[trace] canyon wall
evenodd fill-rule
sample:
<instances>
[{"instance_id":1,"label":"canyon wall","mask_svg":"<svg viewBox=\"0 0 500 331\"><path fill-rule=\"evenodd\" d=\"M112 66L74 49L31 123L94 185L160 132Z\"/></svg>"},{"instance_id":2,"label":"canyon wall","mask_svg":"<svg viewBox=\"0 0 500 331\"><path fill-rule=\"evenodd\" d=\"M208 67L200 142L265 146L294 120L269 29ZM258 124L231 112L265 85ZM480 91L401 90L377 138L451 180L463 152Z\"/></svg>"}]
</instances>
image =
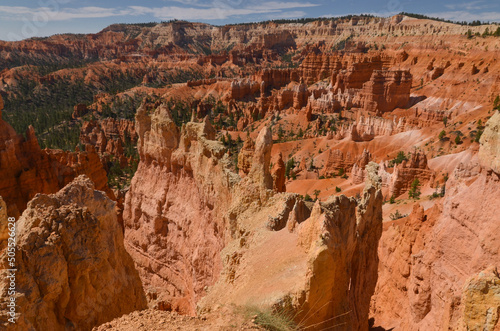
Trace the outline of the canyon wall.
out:
<instances>
[{"instance_id":1,"label":"canyon wall","mask_svg":"<svg viewBox=\"0 0 500 331\"><path fill-rule=\"evenodd\" d=\"M230 186L237 180L237 176L226 169L228 160L222 159L226 151L222 144L215 140L215 131L208 122L198 123L189 123L179 130L173 122L166 106L159 106L150 117L143 106L139 109L136 116L137 130L139 137L138 149L141 160L126 197L123 216L124 220L126 246L137 266L149 298L161 309L174 310L187 314L195 314L195 303L203 293L205 287L216 281L222 267L219 253L223 247L228 225L223 213L231 202Z\"/></svg>"},{"instance_id":2,"label":"canyon wall","mask_svg":"<svg viewBox=\"0 0 500 331\"><path fill-rule=\"evenodd\" d=\"M162 104L151 115L141 106L136 116L141 162L125 200L124 221L126 246L137 266L150 303L160 309L177 311L192 315L196 312L209 311L221 304L264 304L293 310L297 320L318 330L331 322L334 316L342 314L343 322L353 330L367 329L369 302L376 283L378 261L376 251L382 228L380 179L375 175L377 165L372 164L366 189L360 201L343 196L331 197L327 202L306 206L298 194L276 193L283 181L284 163L278 161L272 175L270 170L272 135L267 126L262 129L254 143L249 140L245 145L245 167L243 179L230 169L229 156L221 143L215 140L215 131L206 118L201 123L189 122L180 129L173 123L168 108Z\"/></svg>"},{"instance_id":3,"label":"canyon wall","mask_svg":"<svg viewBox=\"0 0 500 331\"><path fill-rule=\"evenodd\" d=\"M500 230L497 211L500 206L500 177L495 161L498 157L498 151L495 146L499 138L498 124L499 116L495 115L488 122L481 142L479 163L477 156L468 163L459 163L446 184L446 193L442 202L425 211L417 205L409 217L385 223L379 250L380 263L379 270L379 280L372 302L371 315L378 326L407 330L437 329L442 330L497 330L499 302L493 299L498 291L497 283L498 275L492 271L480 273L490 267L497 267L500 248L497 236ZM476 287L485 284L482 277L491 277L492 283L484 285L482 293Z\"/></svg>"}]
</instances>

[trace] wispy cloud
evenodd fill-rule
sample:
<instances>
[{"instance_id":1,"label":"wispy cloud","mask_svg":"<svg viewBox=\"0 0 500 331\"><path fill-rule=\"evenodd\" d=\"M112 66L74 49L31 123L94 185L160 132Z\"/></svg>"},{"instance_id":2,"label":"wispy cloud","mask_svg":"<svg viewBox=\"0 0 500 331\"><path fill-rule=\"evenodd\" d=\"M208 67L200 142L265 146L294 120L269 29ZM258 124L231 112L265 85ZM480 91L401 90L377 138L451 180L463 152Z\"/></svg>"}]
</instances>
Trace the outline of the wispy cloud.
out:
<instances>
[{"instance_id":1,"label":"wispy cloud","mask_svg":"<svg viewBox=\"0 0 500 331\"><path fill-rule=\"evenodd\" d=\"M500 22L500 12L490 11L492 12L483 12L475 13L468 11L448 11L446 12L427 13L425 14L431 17L436 17L443 18L448 20L457 21L467 21L469 22L474 20L496 22Z\"/></svg>"},{"instance_id":2,"label":"wispy cloud","mask_svg":"<svg viewBox=\"0 0 500 331\"><path fill-rule=\"evenodd\" d=\"M468 11L477 10L482 10L496 7L495 5L489 4L485 4L484 1L473 1L471 2L457 3L444 5L446 6L445 7L451 10L464 10Z\"/></svg>"},{"instance_id":3,"label":"wispy cloud","mask_svg":"<svg viewBox=\"0 0 500 331\"><path fill-rule=\"evenodd\" d=\"M304 3L300 2L273 2L262 3L249 6L239 7L234 7L228 3L219 3L215 6L197 8L189 7L170 6L155 8L140 6L129 6L134 11L133 15L151 15L161 20L172 19L199 20L199 19L212 20L226 19L230 17L258 14L267 14L276 13L276 18L289 17L298 17L306 14L302 11L294 11L286 12L289 9L313 7L318 5L308 2Z\"/></svg>"},{"instance_id":4,"label":"wispy cloud","mask_svg":"<svg viewBox=\"0 0 500 331\"><path fill-rule=\"evenodd\" d=\"M302 11L288 11L284 12L275 14L268 14L266 17L266 18L271 20L276 19L287 19L300 18L306 16L306 12Z\"/></svg>"},{"instance_id":5,"label":"wispy cloud","mask_svg":"<svg viewBox=\"0 0 500 331\"><path fill-rule=\"evenodd\" d=\"M116 16L131 15L131 9L119 10L111 8L93 7L67 8L56 10L46 7L33 8L16 6L0 6L0 19L13 20L28 19L34 21L61 21L74 19L91 18L102 18Z\"/></svg>"},{"instance_id":6,"label":"wispy cloud","mask_svg":"<svg viewBox=\"0 0 500 331\"><path fill-rule=\"evenodd\" d=\"M230 1L224 1L216 0L210 4L206 3L202 3L197 0L178 0L177 2L189 5L189 7L173 6L154 7L138 6L130 6L122 8L85 7L77 8L62 8L58 10L46 7L32 8L20 6L0 6L0 19L9 20L20 20L41 21L45 22L52 21L62 21L76 19L104 18L116 16L136 16L147 15L160 19L211 20L226 19L230 17L258 14L277 14L272 17L297 17L306 15L303 11L291 11L291 9L314 7L319 5L313 3L305 2L282 2L278 1L262 2L240 6L240 0Z\"/></svg>"}]
</instances>

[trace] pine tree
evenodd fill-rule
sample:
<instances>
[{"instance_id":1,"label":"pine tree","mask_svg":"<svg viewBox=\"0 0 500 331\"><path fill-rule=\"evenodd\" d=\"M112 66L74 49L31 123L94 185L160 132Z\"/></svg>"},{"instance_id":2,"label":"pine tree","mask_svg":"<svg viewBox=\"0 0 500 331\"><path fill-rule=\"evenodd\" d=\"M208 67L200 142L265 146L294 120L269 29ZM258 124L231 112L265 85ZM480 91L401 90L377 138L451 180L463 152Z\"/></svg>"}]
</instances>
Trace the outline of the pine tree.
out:
<instances>
[{"instance_id":1,"label":"pine tree","mask_svg":"<svg viewBox=\"0 0 500 331\"><path fill-rule=\"evenodd\" d=\"M420 188L420 182L418 178L415 178L411 185L411 187L409 191L409 198L415 199L419 199L420 197L421 192L419 186Z\"/></svg>"}]
</instances>

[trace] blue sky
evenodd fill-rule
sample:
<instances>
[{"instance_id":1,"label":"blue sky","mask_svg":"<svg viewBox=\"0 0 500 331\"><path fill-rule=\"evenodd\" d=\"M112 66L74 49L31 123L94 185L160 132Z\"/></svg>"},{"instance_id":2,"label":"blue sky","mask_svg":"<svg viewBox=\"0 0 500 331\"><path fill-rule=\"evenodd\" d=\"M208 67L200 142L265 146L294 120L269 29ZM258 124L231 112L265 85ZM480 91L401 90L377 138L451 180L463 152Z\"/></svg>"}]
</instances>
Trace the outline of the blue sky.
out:
<instances>
[{"instance_id":1,"label":"blue sky","mask_svg":"<svg viewBox=\"0 0 500 331\"><path fill-rule=\"evenodd\" d=\"M85 0L3 0L0 3L0 40L17 40L35 36L46 36L58 33L96 33L112 23L134 23L178 19L210 23L219 25L228 23L249 22L283 18L313 17L368 13L380 16L388 16L402 11L425 14L453 20L466 21L476 20L500 22L500 0L483 0L464 2L449 0L436 1L432 0L155 0L151 1L113 0L105 1Z\"/></svg>"}]
</instances>

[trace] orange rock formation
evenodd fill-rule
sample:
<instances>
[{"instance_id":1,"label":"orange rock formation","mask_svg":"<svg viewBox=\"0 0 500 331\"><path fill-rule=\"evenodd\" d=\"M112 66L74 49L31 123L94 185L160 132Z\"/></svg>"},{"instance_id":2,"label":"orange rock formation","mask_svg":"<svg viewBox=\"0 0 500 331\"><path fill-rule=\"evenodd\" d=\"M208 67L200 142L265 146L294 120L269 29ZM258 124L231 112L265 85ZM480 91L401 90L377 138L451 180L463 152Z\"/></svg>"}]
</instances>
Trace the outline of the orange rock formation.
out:
<instances>
[{"instance_id":1,"label":"orange rock formation","mask_svg":"<svg viewBox=\"0 0 500 331\"><path fill-rule=\"evenodd\" d=\"M142 285L132 260L123 246L123 235L114 212L114 203L102 191L96 191L93 183L86 176L80 176L56 194L52 195L38 194L30 203L17 223L16 278L16 291L17 319L15 324L8 323L5 330L66 330L70 328L90 331L93 327L135 310L146 308L146 300ZM6 320L9 282L7 267L7 250L0 257L2 265L2 278L0 282L0 303L2 320Z\"/></svg>"}]
</instances>

